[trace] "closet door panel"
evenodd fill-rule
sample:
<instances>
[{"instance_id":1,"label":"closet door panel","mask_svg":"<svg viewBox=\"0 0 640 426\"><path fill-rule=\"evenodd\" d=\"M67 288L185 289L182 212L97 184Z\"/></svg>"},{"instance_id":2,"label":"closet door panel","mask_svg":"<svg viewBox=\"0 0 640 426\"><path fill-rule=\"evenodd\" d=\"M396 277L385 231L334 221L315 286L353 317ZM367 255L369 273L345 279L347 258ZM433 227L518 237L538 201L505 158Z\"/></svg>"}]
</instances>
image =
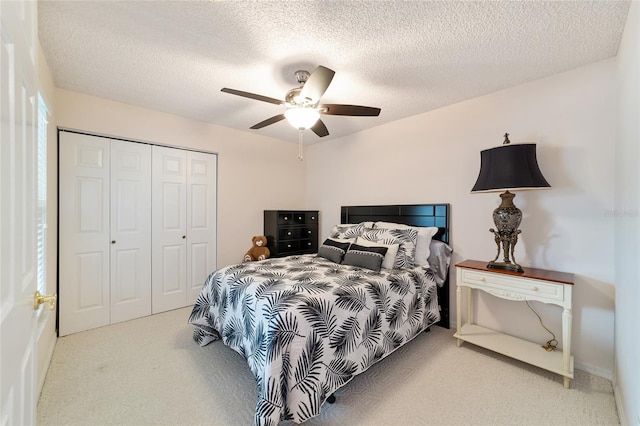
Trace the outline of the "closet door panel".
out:
<instances>
[{"instance_id":1,"label":"closet door panel","mask_svg":"<svg viewBox=\"0 0 640 426\"><path fill-rule=\"evenodd\" d=\"M151 313L151 145L113 140L111 140L111 239L111 323L119 322L152 314Z\"/></svg>"},{"instance_id":2,"label":"closet door panel","mask_svg":"<svg viewBox=\"0 0 640 426\"><path fill-rule=\"evenodd\" d=\"M187 236L186 200L187 186L186 182L187 152L177 149L153 146L152 151L152 236L152 312L157 313L181 307L186 306L187 270L186 240Z\"/></svg>"},{"instance_id":3,"label":"closet door panel","mask_svg":"<svg viewBox=\"0 0 640 426\"><path fill-rule=\"evenodd\" d=\"M187 197L187 304L194 303L208 275L216 269L216 232L217 156L212 154L188 152L187 181L188 188Z\"/></svg>"},{"instance_id":4,"label":"closet door panel","mask_svg":"<svg viewBox=\"0 0 640 426\"><path fill-rule=\"evenodd\" d=\"M109 225L110 149L109 140L103 138L66 132L60 132L59 160L60 187L59 204L60 247L59 264L59 332L60 336L110 324L109 239Z\"/></svg>"}]
</instances>

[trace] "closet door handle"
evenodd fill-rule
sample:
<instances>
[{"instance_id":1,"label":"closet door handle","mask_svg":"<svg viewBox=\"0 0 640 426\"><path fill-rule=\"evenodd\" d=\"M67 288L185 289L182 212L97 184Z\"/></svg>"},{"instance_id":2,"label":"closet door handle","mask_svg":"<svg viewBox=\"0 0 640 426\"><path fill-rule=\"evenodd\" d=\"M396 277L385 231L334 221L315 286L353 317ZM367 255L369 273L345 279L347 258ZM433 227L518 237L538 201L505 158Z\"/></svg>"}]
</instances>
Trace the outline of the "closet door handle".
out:
<instances>
[{"instance_id":1,"label":"closet door handle","mask_svg":"<svg viewBox=\"0 0 640 426\"><path fill-rule=\"evenodd\" d=\"M111 244L115 244L116 242L117 241L113 240L112 239Z\"/></svg>"},{"instance_id":2,"label":"closet door handle","mask_svg":"<svg viewBox=\"0 0 640 426\"><path fill-rule=\"evenodd\" d=\"M184 235L183 234L182 239L186 239L186 235Z\"/></svg>"}]
</instances>

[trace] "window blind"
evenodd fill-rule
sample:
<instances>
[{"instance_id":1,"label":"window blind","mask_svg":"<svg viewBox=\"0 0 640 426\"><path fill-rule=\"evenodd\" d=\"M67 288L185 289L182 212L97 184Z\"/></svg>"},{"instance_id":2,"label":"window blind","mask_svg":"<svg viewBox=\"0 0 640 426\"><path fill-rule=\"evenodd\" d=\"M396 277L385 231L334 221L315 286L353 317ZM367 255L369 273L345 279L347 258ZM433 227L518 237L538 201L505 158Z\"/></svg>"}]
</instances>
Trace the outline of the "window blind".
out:
<instances>
[{"instance_id":1,"label":"window blind","mask_svg":"<svg viewBox=\"0 0 640 426\"><path fill-rule=\"evenodd\" d=\"M47 123L48 110L42 98L39 93L38 98L38 132L37 155L37 288L41 294L46 294L46 246L47 240L46 236L47 232L46 214L47 194Z\"/></svg>"}]
</instances>

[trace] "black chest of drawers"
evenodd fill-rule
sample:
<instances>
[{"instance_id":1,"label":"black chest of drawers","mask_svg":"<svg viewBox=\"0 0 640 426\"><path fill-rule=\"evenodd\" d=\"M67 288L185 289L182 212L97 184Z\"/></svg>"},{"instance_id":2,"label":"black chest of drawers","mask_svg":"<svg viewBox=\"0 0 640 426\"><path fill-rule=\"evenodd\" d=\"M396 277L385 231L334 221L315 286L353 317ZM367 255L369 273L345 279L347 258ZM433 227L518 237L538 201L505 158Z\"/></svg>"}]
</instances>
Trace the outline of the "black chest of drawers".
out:
<instances>
[{"instance_id":1,"label":"black chest of drawers","mask_svg":"<svg viewBox=\"0 0 640 426\"><path fill-rule=\"evenodd\" d=\"M267 238L268 242L267 247L269 248L271 257L281 257L298 254L303 254L316 253L318 248L318 233L319 211L299 210L264 210L264 234Z\"/></svg>"}]
</instances>

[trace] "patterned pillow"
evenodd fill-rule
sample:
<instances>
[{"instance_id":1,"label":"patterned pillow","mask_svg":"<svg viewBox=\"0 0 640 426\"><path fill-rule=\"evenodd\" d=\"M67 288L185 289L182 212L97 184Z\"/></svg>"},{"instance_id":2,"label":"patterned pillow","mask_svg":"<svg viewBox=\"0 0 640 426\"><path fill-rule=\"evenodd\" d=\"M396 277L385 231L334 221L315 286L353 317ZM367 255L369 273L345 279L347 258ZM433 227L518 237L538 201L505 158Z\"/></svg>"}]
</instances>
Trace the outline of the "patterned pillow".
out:
<instances>
[{"instance_id":1,"label":"patterned pillow","mask_svg":"<svg viewBox=\"0 0 640 426\"><path fill-rule=\"evenodd\" d=\"M342 261L342 264L361 267L373 270L377 272L380 271L382 262L387 251L387 247L380 246L370 247L363 246L356 244L351 244Z\"/></svg>"},{"instance_id":2,"label":"patterned pillow","mask_svg":"<svg viewBox=\"0 0 640 426\"><path fill-rule=\"evenodd\" d=\"M412 228L417 230L418 234L414 259L415 266L428 266L429 264L428 259L430 255L430 243L433 236L440 230L436 227L415 227L407 225L380 221L374 224L373 228L392 229L410 229Z\"/></svg>"},{"instance_id":3,"label":"patterned pillow","mask_svg":"<svg viewBox=\"0 0 640 426\"><path fill-rule=\"evenodd\" d=\"M339 241L334 239L328 238L323 243L319 249L317 255L321 257L325 258L335 263L340 263L344 256L350 245L350 242L346 241Z\"/></svg>"},{"instance_id":4,"label":"patterned pillow","mask_svg":"<svg viewBox=\"0 0 640 426\"><path fill-rule=\"evenodd\" d=\"M395 264L395 260L399 246L399 244L385 244L378 242L372 242L361 237L358 237L355 242L356 244L365 246L369 247L374 246L383 246L388 248L383 261L381 267L385 269L393 269Z\"/></svg>"},{"instance_id":5,"label":"patterned pillow","mask_svg":"<svg viewBox=\"0 0 640 426\"><path fill-rule=\"evenodd\" d=\"M388 245L395 244L399 245L394 264L394 269L405 269L412 268L416 265L414 258L418 233L416 229L408 228L410 229L373 229L366 232L361 236L363 239Z\"/></svg>"},{"instance_id":6,"label":"patterned pillow","mask_svg":"<svg viewBox=\"0 0 640 426\"><path fill-rule=\"evenodd\" d=\"M354 239L361 235L365 232L372 229L372 227L368 227L366 222L362 222L357 224L344 224L334 225L330 234L330 238L350 239Z\"/></svg>"}]
</instances>

